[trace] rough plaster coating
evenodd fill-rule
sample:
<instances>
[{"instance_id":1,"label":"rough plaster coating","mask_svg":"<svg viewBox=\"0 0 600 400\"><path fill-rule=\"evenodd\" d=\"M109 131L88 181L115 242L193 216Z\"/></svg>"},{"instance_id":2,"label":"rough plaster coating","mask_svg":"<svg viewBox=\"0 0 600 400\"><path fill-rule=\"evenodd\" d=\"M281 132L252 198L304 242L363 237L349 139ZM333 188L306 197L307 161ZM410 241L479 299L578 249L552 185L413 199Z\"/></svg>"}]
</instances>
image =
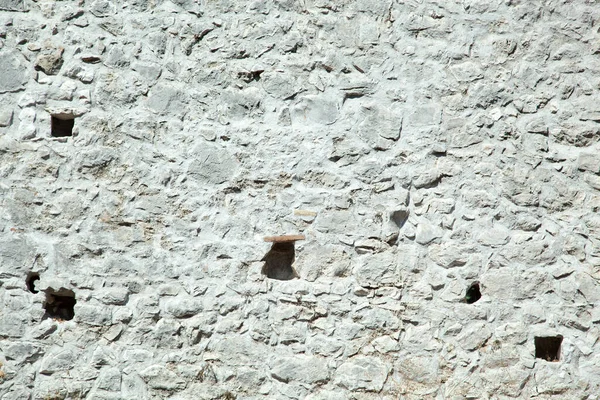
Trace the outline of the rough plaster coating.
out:
<instances>
[{"instance_id":1,"label":"rough plaster coating","mask_svg":"<svg viewBox=\"0 0 600 400\"><path fill-rule=\"evenodd\" d=\"M52 1L0 0L0 399L496 399L521 398L598 399L600 393L599 312L600 219L600 33L600 8L595 1L455 0L444 1L212 0ZM264 236L305 235L294 246L293 280L269 279L264 274L265 257L277 249ZM536 358L536 337L563 336L558 362ZM74 120L73 136L51 137L52 118ZM74 315L58 312L52 298L75 295ZM482 298L471 303L467 290L478 282ZM279 252L276 264L290 263L290 252Z\"/></svg>"}]
</instances>

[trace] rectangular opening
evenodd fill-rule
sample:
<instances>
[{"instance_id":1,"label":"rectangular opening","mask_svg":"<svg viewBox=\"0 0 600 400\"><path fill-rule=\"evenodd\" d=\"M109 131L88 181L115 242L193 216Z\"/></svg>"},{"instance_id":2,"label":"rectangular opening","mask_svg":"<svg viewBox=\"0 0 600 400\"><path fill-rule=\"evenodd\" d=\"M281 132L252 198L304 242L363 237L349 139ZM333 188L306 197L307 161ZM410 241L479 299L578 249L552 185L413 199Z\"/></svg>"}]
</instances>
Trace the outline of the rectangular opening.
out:
<instances>
[{"instance_id":1,"label":"rectangular opening","mask_svg":"<svg viewBox=\"0 0 600 400\"><path fill-rule=\"evenodd\" d=\"M56 116L51 116L51 137L68 137L73 136L74 118L60 118Z\"/></svg>"},{"instance_id":2,"label":"rectangular opening","mask_svg":"<svg viewBox=\"0 0 600 400\"><path fill-rule=\"evenodd\" d=\"M57 291L50 288L45 290L46 294L46 298L43 304L45 311L46 311L45 316L59 321L65 321L72 320L75 314L74 311L74 307L76 303L75 293L71 290L62 288Z\"/></svg>"},{"instance_id":3,"label":"rectangular opening","mask_svg":"<svg viewBox=\"0 0 600 400\"><path fill-rule=\"evenodd\" d=\"M541 337L534 337L535 347L535 357L551 362L558 362L560 359L560 354L563 337L559 335L555 336Z\"/></svg>"}]
</instances>

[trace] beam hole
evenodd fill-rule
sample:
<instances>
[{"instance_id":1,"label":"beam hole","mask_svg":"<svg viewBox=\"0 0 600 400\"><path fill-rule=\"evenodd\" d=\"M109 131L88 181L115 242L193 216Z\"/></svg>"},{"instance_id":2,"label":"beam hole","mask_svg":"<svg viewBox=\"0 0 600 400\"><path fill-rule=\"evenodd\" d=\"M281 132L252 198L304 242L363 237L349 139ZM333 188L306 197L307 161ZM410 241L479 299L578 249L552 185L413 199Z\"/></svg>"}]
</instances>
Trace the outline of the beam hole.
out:
<instances>
[{"instance_id":1,"label":"beam hole","mask_svg":"<svg viewBox=\"0 0 600 400\"><path fill-rule=\"evenodd\" d=\"M265 263L262 269L262 274L271 279L282 280L290 280L296 278L297 276L296 272L292 266L295 258L295 250L294 241L288 242L275 242L269 251L262 260Z\"/></svg>"},{"instance_id":2,"label":"beam hole","mask_svg":"<svg viewBox=\"0 0 600 400\"><path fill-rule=\"evenodd\" d=\"M50 289L45 290L46 294L46 298L43 306L46 311L45 316L47 318L51 318L60 321L72 320L75 314L74 311L74 307L76 303L75 294L73 291L62 288L57 291Z\"/></svg>"},{"instance_id":3,"label":"beam hole","mask_svg":"<svg viewBox=\"0 0 600 400\"><path fill-rule=\"evenodd\" d=\"M555 336L543 337L534 337L535 349L535 357L551 362L558 362L560 359L561 346L563 337L559 335Z\"/></svg>"},{"instance_id":4,"label":"beam hole","mask_svg":"<svg viewBox=\"0 0 600 400\"><path fill-rule=\"evenodd\" d=\"M74 118L60 118L53 115L51 118L51 137L69 137L73 136Z\"/></svg>"},{"instance_id":5,"label":"beam hole","mask_svg":"<svg viewBox=\"0 0 600 400\"><path fill-rule=\"evenodd\" d=\"M26 280L26 285L29 292L36 294L40 291L36 289L35 283L40 279L39 273L31 272L27 275Z\"/></svg>"},{"instance_id":6,"label":"beam hole","mask_svg":"<svg viewBox=\"0 0 600 400\"><path fill-rule=\"evenodd\" d=\"M467 290L465 297L465 299L466 303L471 304L477 302L481 297L481 295L479 283L473 283Z\"/></svg>"}]
</instances>

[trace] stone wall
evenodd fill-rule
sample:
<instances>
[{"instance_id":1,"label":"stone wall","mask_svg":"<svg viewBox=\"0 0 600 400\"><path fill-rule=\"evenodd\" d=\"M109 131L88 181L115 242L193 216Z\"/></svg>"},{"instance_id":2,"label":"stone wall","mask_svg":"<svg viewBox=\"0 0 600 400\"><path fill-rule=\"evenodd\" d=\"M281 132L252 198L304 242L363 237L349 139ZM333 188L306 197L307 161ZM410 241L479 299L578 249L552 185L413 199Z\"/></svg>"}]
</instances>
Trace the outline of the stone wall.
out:
<instances>
[{"instance_id":1,"label":"stone wall","mask_svg":"<svg viewBox=\"0 0 600 400\"><path fill-rule=\"evenodd\" d=\"M477 0L197 0L66 1L0 0L0 399L495 399L524 398L597 399L600 392L599 328L600 202L600 9L595 1ZM305 240L269 243L263 238L281 235L304 235Z\"/></svg>"}]
</instances>

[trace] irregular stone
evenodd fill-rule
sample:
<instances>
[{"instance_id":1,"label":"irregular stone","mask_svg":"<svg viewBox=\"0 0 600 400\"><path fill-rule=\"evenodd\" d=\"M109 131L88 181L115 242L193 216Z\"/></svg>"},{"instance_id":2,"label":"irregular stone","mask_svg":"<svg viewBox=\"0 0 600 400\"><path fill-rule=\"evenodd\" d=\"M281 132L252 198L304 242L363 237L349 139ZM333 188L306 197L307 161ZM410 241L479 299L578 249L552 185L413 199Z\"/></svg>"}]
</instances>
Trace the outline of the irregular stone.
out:
<instances>
[{"instance_id":1,"label":"irregular stone","mask_svg":"<svg viewBox=\"0 0 600 400\"><path fill-rule=\"evenodd\" d=\"M375 288L383 286L395 285L400 283L402 278L397 270L395 257L391 253L385 252L380 254L366 255L358 259L354 268L353 273L359 285L369 288Z\"/></svg>"},{"instance_id":2,"label":"irregular stone","mask_svg":"<svg viewBox=\"0 0 600 400\"><path fill-rule=\"evenodd\" d=\"M127 303L129 295L127 288L121 288L115 287L113 288L104 288L95 293L94 296L100 301L105 304L114 305L123 305Z\"/></svg>"},{"instance_id":3,"label":"irregular stone","mask_svg":"<svg viewBox=\"0 0 600 400\"><path fill-rule=\"evenodd\" d=\"M426 245L443 236L443 232L441 228L432 224L428 222L420 222L416 228L415 241L422 245Z\"/></svg>"},{"instance_id":4,"label":"irregular stone","mask_svg":"<svg viewBox=\"0 0 600 400\"><path fill-rule=\"evenodd\" d=\"M600 157L595 153L581 153L578 158L578 169L584 171L588 171L592 172L596 174L600 174Z\"/></svg>"},{"instance_id":5,"label":"irregular stone","mask_svg":"<svg viewBox=\"0 0 600 400\"><path fill-rule=\"evenodd\" d=\"M68 346L67 348L56 349L48 354L42 359L39 371L41 374L50 375L57 372L69 370L75 367L75 361L77 358L77 352Z\"/></svg>"},{"instance_id":6,"label":"irregular stone","mask_svg":"<svg viewBox=\"0 0 600 400\"><path fill-rule=\"evenodd\" d=\"M388 364L374 357L356 356L346 361L337 368L334 380L337 385L352 391L361 390L369 392L379 392L383 387L391 368Z\"/></svg>"},{"instance_id":7,"label":"irregular stone","mask_svg":"<svg viewBox=\"0 0 600 400\"><path fill-rule=\"evenodd\" d=\"M409 115L408 120L408 125L418 127L425 126L440 125L442 112L440 108L436 106L430 105L432 106L420 106L414 107L414 111Z\"/></svg>"},{"instance_id":8,"label":"irregular stone","mask_svg":"<svg viewBox=\"0 0 600 400\"><path fill-rule=\"evenodd\" d=\"M15 53L5 50L0 50L0 71L4 71L0 76L0 93L16 92L24 89L24 86L27 81L26 73L26 69L20 58ZM9 1L7 0L2 0L0 3L0 8L3 1Z\"/></svg>"},{"instance_id":9,"label":"irregular stone","mask_svg":"<svg viewBox=\"0 0 600 400\"><path fill-rule=\"evenodd\" d=\"M323 359L315 356L297 355L299 356L278 358L274 360L270 363L271 371L271 375L276 379L285 383L292 382L301 382L309 384L324 383L328 381L329 377L329 372L326 363Z\"/></svg>"},{"instance_id":10,"label":"irregular stone","mask_svg":"<svg viewBox=\"0 0 600 400\"><path fill-rule=\"evenodd\" d=\"M170 391L183 389L185 386L185 381L173 371L161 365L153 365L139 372L142 379L147 383L150 388Z\"/></svg>"},{"instance_id":11,"label":"irregular stone","mask_svg":"<svg viewBox=\"0 0 600 400\"><path fill-rule=\"evenodd\" d=\"M25 4L24 0L0 0L0 10L7 11L25 11ZM2 70L1 67L0 70Z\"/></svg>"},{"instance_id":12,"label":"irregular stone","mask_svg":"<svg viewBox=\"0 0 600 400\"><path fill-rule=\"evenodd\" d=\"M104 306L95 306L87 304L76 304L74 309L75 311L75 320L81 323L87 324L95 326L105 326L110 324L112 320L112 310Z\"/></svg>"},{"instance_id":13,"label":"irregular stone","mask_svg":"<svg viewBox=\"0 0 600 400\"><path fill-rule=\"evenodd\" d=\"M97 379L96 384L98 389L116 392L121 390L121 372L116 368L111 367L107 367L102 369Z\"/></svg>"},{"instance_id":14,"label":"irregular stone","mask_svg":"<svg viewBox=\"0 0 600 400\"><path fill-rule=\"evenodd\" d=\"M456 64L450 67L453 74L459 82L470 82L484 78L483 72L481 67L478 63L470 62L465 62L460 64Z\"/></svg>"},{"instance_id":15,"label":"irregular stone","mask_svg":"<svg viewBox=\"0 0 600 400\"><path fill-rule=\"evenodd\" d=\"M170 113L175 114L181 114L185 109L185 94L171 85L159 84L152 88L148 96L147 105L149 109L161 115L165 115Z\"/></svg>"},{"instance_id":16,"label":"irregular stone","mask_svg":"<svg viewBox=\"0 0 600 400\"><path fill-rule=\"evenodd\" d=\"M313 95L309 95L301 98L292 110L292 123L295 125L304 125L307 123L311 123L325 125L331 125L337 121L339 112L337 102L333 99L329 98L324 95L317 96Z\"/></svg>"},{"instance_id":17,"label":"irregular stone","mask_svg":"<svg viewBox=\"0 0 600 400\"><path fill-rule=\"evenodd\" d=\"M12 123L13 115L13 111L9 109L5 109L0 111L0 127L7 127L11 125Z\"/></svg>"},{"instance_id":18,"label":"irregular stone","mask_svg":"<svg viewBox=\"0 0 600 400\"><path fill-rule=\"evenodd\" d=\"M38 345L34 343L26 342L15 342L3 348L3 353L7 360L15 360L16 364L28 363L32 363L36 361L43 353L43 349Z\"/></svg>"},{"instance_id":19,"label":"irregular stone","mask_svg":"<svg viewBox=\"0 0 600 400\"><path fill-rule=\"evenodd\" d=\"M227 149L217 147L213 145L206 144L206 145L197 146L191 153L192 161L188 168L188 174L200 184L220 184L230 179L236 173L238 162L230 154Z\"/></svg>"},{"instance_id":20,"label":"irregular stone","mask_svg":"<svg viewBox=\"0 0 600 400\"><path fill-rule=\"evenodd\" d=\"M193 298L189 298L178 297L174 298L171 298L164 301L164 307L165 311L177 318L187 318L193 316L197 314L201 311L203 307L201 299Z\"/></svg>"},{"instance_id":21,"label":"irregular stone","mask_svg":"<svg viewBox=\"0 0 600 400\"><path fill-rule=\"evenodd\" d=\"M55 75L59 72L62 67L63 63L63 56L64 48L59 48L57 49L52 49L39 55L38 56L35 62L35 69L43 72L47 75Z\"/></svg>"}]
</instances>

